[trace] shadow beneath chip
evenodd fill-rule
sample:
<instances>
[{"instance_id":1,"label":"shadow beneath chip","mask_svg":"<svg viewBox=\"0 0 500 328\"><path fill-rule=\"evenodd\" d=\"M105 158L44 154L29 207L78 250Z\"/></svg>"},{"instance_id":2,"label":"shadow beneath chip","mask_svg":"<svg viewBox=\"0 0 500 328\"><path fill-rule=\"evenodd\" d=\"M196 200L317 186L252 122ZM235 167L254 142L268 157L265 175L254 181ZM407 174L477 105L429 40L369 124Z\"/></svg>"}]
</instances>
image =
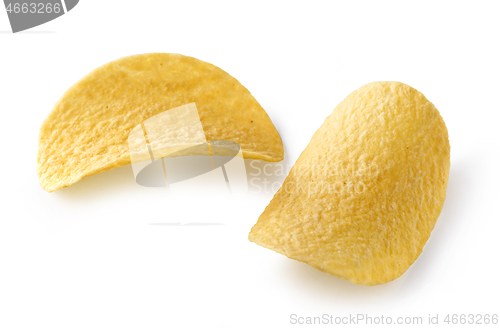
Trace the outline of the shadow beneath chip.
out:
<instances>
[{"instance_id":1,"label":"shadow beneath chip","mask_svg":"<svg viewBox=\"0 0 500 328\"><path fill-rule=\"evenodd\" d=\"M81 200L98 199L103 197L107 194L118 194L143 188L135 182L131 165L128 165L110 170L91 176L79 181L73 185L53 192L54 196L68 199Z\"/></svg>"},{"instance_id":2,"label":"shadow beneath chip","mask_svg":"<svg viewBox=\"0 0 500 328\"><path fill-rule=\"evenodd\" d=\"M85 178L70 186L56 191L52 193L58 197L77 200L90 199L99 199L109 193L115 194L133 192L143 192L147 190L167 189L163 188L150 188L139 185L134 178L131 164L122 167L116 168ZM260 160L245 159L245 163L248 186L248 191L247 196L252 197L272 197L282 184L292 165L286 160L279 162L268 162Z\"/></svg>"},{"instance_id":3,"label":"shadow beneath chip","mask_svg":"<svg viewBox=\"0 0 500 328\"><path fill-rule=\"evenodd\" d=\"M53 194L63 198L73 199L97 199L109 193L124 193L133 190L133 192L142 192L145 190L154 190L159 188L150 188L139 185L134 178L131 165L127 165L84 178L71 186L55 191ZM248 196L261 196L272 197L282 184L286 176L291 165L284 161L275 163L256 160L245 159L245 166L247 171L248 191Z\"/></svg>"},{"instance_id":4,"label":"shadow beneath chip","mask_svg":"<svg viewBox=\"0 0 500 328\"><path fill-rule=\"evenodd\" d=\"M338 302L343 304L351 302L356 305L378 301L382 298L391 297L398 292L404 282L401 278L387 284L374 286L368 286L358 285L344 279L339 278L318 270L304 263L296 261L286 261L288 262L285 268L287 276L293 281L293 285L300 286L315 298L322 299L326 301Z\"/></svg>"}]
</instances>

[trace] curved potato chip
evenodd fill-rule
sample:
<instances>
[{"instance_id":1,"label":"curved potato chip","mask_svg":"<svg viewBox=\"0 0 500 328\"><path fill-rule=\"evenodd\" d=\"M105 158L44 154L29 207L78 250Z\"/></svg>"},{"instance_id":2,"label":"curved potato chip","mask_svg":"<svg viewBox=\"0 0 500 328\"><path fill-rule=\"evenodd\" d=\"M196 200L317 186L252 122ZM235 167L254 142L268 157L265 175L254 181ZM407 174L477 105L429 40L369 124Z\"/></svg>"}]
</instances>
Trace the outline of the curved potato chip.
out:
<instances>
[{"instance_id":1,"label":"curved potato chip","mask_svg":"<svg viewBox=\"0 0 500 328\"><path fill-rule=\"evenodd\" d=\"M386 283L401 276L419 256L435 224L444 203L450 164L450 148L446 126L437 109L418 91L404 84L396 82L375 82L362 87L342 101L314 135L284 182L249 234L251 241L294 259L304 262L320 270L345 279L357 284L373 285Z\"/></svg>"},{"instance_id":2,"label":"curved potato chip","mask_svg":"<svg viewBox=\"0 0 500 328\"><path fill-rule=\"evenodd\" d=\"M117 167L130 164L129 150L127 140L130 131L144 120L170 109L191 103L196 104L207 140L230 140L240 144L244 157L269 161L279 161L283 159L283 146L279 134L265 111L248 91L234 78L216 66L191 57L174 54L153 53L122 58L97 68L65 92L41 127L40 131L37 169L41 186L49 192L66 187L86 177Z\"/></svg>"}]
</instances>

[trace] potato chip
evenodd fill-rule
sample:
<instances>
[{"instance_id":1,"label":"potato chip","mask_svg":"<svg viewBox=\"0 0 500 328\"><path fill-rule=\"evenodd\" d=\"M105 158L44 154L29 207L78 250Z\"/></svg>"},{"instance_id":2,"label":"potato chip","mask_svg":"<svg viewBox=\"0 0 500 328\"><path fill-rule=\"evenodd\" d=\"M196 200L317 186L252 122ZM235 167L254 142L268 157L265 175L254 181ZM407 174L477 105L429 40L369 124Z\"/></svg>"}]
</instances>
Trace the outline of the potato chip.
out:
<instances>
[{"instance_id":1,"label":"potato chip","mask_svg":"<svg viewBox=\"0 0 500 328\"><path fill-rule=\"evenodd\" d=\"M358 89L341 102L316 133L293 167L283 184L250 232L249 239L258 244L323 271L358 284L373 285L386 283L400 277L419 256L432 231L444 203L450 164L450 148L446 126L437 109L417 90L398 82L374 82Z\"/></svg>"},{"instance_id":2,"label":"potato chip","mask_svg":"<svg viewBox=\"0 0 500 328\"><path fill-rule=\"evenodd\" d=\"M228 140L236 142L241 146L244 157L269 161L279 161L283 159L283 146L279 135L268 115L246 88L234 78L216 66L193 58L176 54L153 53L120 58L93 71L65 92L41 127L40 131L37 170L42 187L49 192L66 187L88 176L131 163L127 139L132 129L145 120L167 110L191 103L196 104L207 140Z\"/></svg>"}]
</instances>

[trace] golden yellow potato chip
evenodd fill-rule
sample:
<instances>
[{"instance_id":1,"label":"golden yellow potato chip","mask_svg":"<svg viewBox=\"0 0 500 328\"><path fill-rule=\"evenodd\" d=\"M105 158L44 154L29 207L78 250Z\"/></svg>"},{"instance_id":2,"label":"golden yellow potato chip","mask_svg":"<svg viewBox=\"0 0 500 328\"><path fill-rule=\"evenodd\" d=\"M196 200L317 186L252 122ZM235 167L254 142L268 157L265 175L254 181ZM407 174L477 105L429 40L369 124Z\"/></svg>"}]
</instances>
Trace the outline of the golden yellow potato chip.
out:
<instances>
[{"instance_id":1,"label":"golden yellow potato chip","mask_svg":"<svg viewBox=\"0 0 500 328\"><path fill-rule=\"evenodd\" d=\"M230 140L238 143L241 147L244 157L269 161L279 161L283 159L283 146L279 134L265 111L245 87L234 78L216 66L193 58L176 54L153 53L122 58L107 64L93 71L65 92L41 127L40 131L37 170L42 187L50 192L70 185L88 176L131 163L127 139L132 129L147 119L167 110L195 102L207 140Z\"/></svg>"},{"instance_id":2,"label":"golden yellow potato chip","mask_svg":"<svg viewBox=\"0 0 500 328\"><path fill-rule=\"evenodd\" d=\"M407 85L397 82L374 82L358 89L341 102L316 133L297 161L283 184L250 232L249 239L258 244L323 271L358 284L373 285L386 283L400 277L418 257L430 235L444 203L450 164L450 148L446 126L437 109L421 93Z\"/></svg>"}]
</instances>

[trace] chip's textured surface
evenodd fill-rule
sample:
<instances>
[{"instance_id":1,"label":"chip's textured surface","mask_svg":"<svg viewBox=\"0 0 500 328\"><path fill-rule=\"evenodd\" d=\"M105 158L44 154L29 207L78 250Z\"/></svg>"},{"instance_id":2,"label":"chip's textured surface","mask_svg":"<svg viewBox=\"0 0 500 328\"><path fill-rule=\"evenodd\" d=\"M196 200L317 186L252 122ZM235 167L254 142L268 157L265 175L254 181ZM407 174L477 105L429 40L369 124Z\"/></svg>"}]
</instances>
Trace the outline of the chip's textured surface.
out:
<instances>
[{"instance_id":1,"label":"chip's textured surface","mask_svg":"<svg viewBox=\"0 0 500 328\"><path fill-rule=\"evenodd\" d=\"M70 88L57 103L40 130L37 169L41 185L46 191L53 191L70 185L88 176L130 163L127 139L130 131L144 120L169 109L192 103L196 104L207 140L230 140L239 143L245 157L270 161L279 161L283 159L283 147L280 136L267 114L246 88L234 78L214 65L189 57L176 54L153 53L122 58L96 69Z\"/></svg>"},{"instance_id":2,"label":"chip's textured surface","mask_svg":"<svg viewBox=\"0 0 500 328\"><path fill-rule=\"evenodd\" d=\"M374 285L386 283L400 277L419 256L432 231L444 203L450 165L450 148L446 126L437 109L421 93L407 85L397 82L374 82L358 89L341 102L316 133L297 161L283 184L250 232L249 240L296 260L304 262L320 270L345 279L357 284Z\"/></svg>"}]
</instances>

